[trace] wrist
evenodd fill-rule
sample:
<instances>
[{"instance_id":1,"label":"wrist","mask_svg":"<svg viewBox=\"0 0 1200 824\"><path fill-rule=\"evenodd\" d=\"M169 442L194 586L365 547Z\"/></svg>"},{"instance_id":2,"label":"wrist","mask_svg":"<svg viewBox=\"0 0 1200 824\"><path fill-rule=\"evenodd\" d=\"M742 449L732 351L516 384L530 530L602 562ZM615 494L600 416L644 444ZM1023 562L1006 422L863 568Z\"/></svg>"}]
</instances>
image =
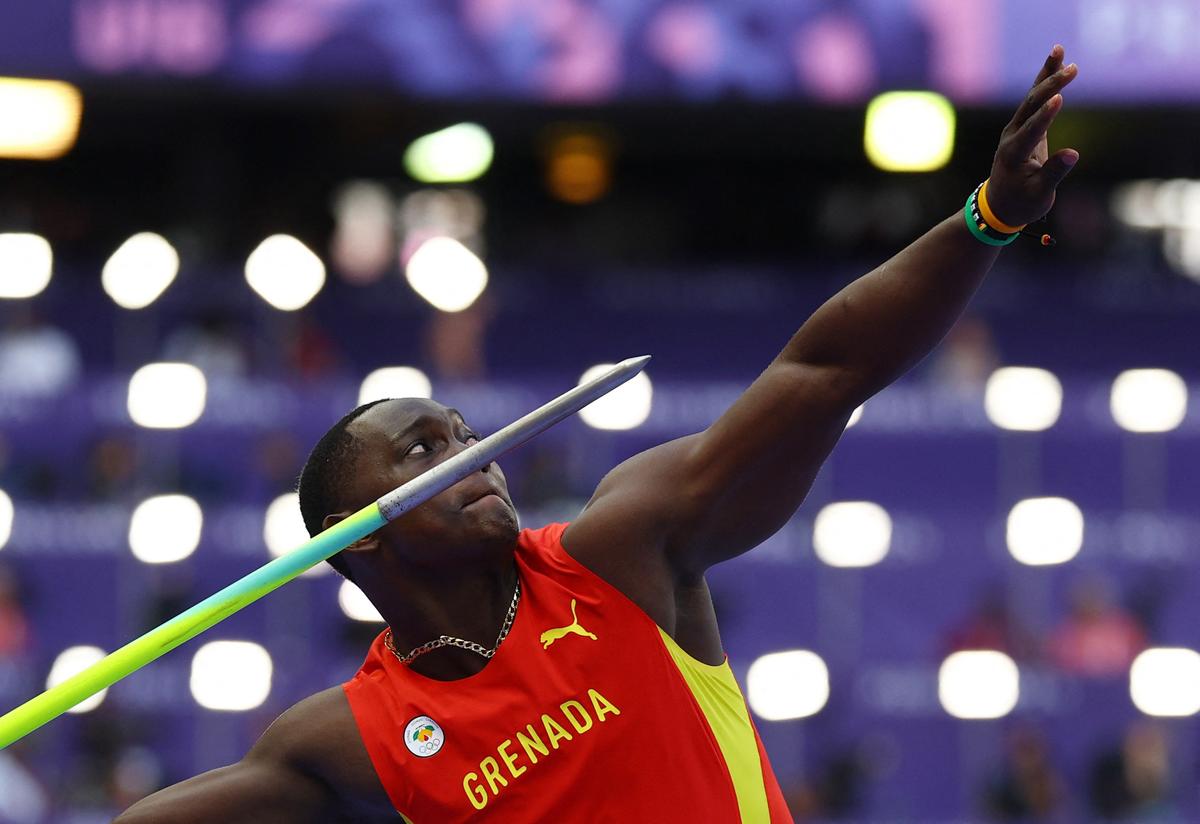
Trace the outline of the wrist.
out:
<instances>
[{"instance_id":1,"label":"wrist","mask_svg":"<svg viewBox=\"0 0 1200 824\"><path fill-rule=\"evenodd\" d=\"M1002 223L1000 225L1012 231L1003 231L986 219L981 208L981 194L986 186L986 182L977 187L967 199L964 209L964 219L968 229L975 238L986 245L1000 247L1009 245L1019 237L1020 228L1015 228Z\"/></svg>"},{"instance_id":2,"label":"wrist","mask_svg":"<svg viewBox=\"0 0 1200 824\"><path fill-rule=\"evenodd\" d=\"M989 189L990 177L979 186L978 197L980 213L989 226L1005 234L1012 234L1019 233L1028 224L1012 224L1004 220L998 215L993 207L995 203L995 197L989 197ZM1004 210L1005 215L1011 214L1008 210Z\"/></svg>"}]
</instances>

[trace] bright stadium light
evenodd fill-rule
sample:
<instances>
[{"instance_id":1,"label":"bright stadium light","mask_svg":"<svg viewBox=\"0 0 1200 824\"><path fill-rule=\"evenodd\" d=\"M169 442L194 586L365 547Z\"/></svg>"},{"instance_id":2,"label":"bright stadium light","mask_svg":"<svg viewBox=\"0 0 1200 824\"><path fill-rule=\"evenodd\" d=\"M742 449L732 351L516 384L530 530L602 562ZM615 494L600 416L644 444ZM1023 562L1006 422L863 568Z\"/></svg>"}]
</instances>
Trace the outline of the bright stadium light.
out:
<instances>
[{"instance_id":1,"label":"bright stadium light","mask_svg":"<svg viewBox=\"0 0 1200 824\"><path fill-rule=\"evenodd\" d=\"M1186 416L1188 403L1188 391L1186 383L1177 373L1164 369L1133 369L1121 373L1113 382L1110 399L1111 413L1117 424L1127 431L1138 433L1156 433L1169 431L1178 427Z\"/></svg>"},{"instance_id":2,"label":"bright stadium light","mask_svg":"<svg viewBox=\"0 0 1200 824\"><path fill-rule=\"evenodd\" d=\"M995 719L1005 716L1013 710L1019 699L1019 671L1015 662L1002 652L985 650L954 652L946 658L939 669L938 692L940 702L947 714L962 719Z\"/></svg>"},{"instance_id":3,"label":"bright stadium light","mask_svg":"<svg viewBox=\"0 0 1200 824\"><path fill-rule=\"evenodd\" d=\"M747 700L753 712L765 720L775 721L805 718L816 714L826 705L830 692L829 674L826 664L816 653L805 650L790 650L761 656L752 663L747 674Z\"/></svg>"},{"instance_id":4,"label":"bright stadium light","mask_svg":"<svg viewBox=\"0 0 1200 824\"><path fill-rule=\"evenodd\" d=\"M4 490L0 489L0 550L6 545L11 536L12 529L15 512L14 506L10 497Z\"/></svg>"},{"instance_id":5,"label":"bright stadium light","mask_svg":"<svg viewBox=\"0 0 1200 824\"><path fill-rule=\"evenodd\" d=\"M987 381L984 401L986 414L991 422L999 428L1020 431L1043 431L1053 426L1060 416L1063 394L1062 386L1058 378L1051 372L1044 369L1028 367L1004 367L994 371Z\"/></svg>"},{"instance_id":6,"label":"bright stadium light","mask_svg":"<svg viewBox=\"0 0 1200 824\"><path fill-rule=\"evenodd\" d=\"M418 138L405 151L403 160L405 168L414 179L424 183L444 183L467 182L481 177L490 167L494 154L494 146L491 136L482 126L472 123L461 123Z\"/></svg>"},{"instance_id":7,"label":"bright stadium light","mask_svg":"<svg viewBox=\"0 0 1200 824\"><path fill-rule=\"evenodd\" d=\"M880 94L867 106L864 141L867 156L875 166L885 171L908 172L934 171L946 165L952 156L955 138L956 116L952 104L939 94L923 91L897 91Z\"/></svg>"},{"instance_id":8,"label":"bright stadium light","mask_svg":"<svg viewBox=\"0 0 1200 824\"><path fill-rule=\"evenodd\" d=\"M248 257L245 266L245 277L252 289L274 308L284 311L298 310L308 304L322 288L326 278L325 267L320 258L299 240L289 235L277 234L264 239Z\"/></svg>"},{"instance_id":9,"label":"bright stadium light","mask_svg":"<svg viewBox=\"0 0 1200 824\"><path fill-rule=\"evenodd\" d=\"M1184 274L1195 280L1200 280L1200 225L1189 226L1179 230L1170 230L1164 234L1164 252L1169 262Z\"/></svg>"},{"instance_id":10,"label":"bright stadium light","mask_svg":"<svg viewBox=\"0 0 1200 824\"><path fill-rule=\"evenodd\" d=\"M203 372L193 365L184 363L162 362L145 365L135 372L129 382L127 406L131 419L140 426L151 428L182 428L193 424L203 413L206 401L207 385Z\"/></svg>"},{"instance_id":11,"label":"bright stadium light","mask_svg":"<svg viewBox=\"0 0 1200 824\"><path fill-rule=\"evenodd\" d=\"M0 143L0 158L51 159L62 156L70 150L76 141L83 107L82 95L74 85L59 81L16 78L0 78Z\"/></svg>"},{"instance_id":12,"label":"bright stadium light","mask_svg":"<svg viewBox=\"0 0 1200 824\"><path fill-rule=\"evenodd\" d=\"M39 235L27 233L0 233L0 298L11 299L23 299L35 296L43 291L50 282L53 266L53 254L49 242Z\"/></svg>"},{"instance_id":13,"label":"bright stadium light","mask_svg":"<svg viewBox=\"0 0 1200 824\"><path fill-rule=\"evenodd\" d=\"M819 559L832 567L867 567L881 562L889 551L892 532L892 521L886 510L876 503L864 501L849 501L829 504L820 510L814 521L813 532L814 548Z\"/></svg>"},{"instance_id":14,"label":"bright stadium light","mask_svg":"<svg viewBox=\"0 0 1200 824\"><path fill-rule=\"evenodd\" d=\"M46 680L46 689L51 689L104 658L106 654L103 649L93 646L82 645L66 648L56 657ZM86 713L98 707L103 701L107 693L107 688L90 696L69 709L70 713Z\"/></svg>"},{"instance_id":15,"label":"bright stadium light","mask_svg":"<svg viewBox=\"0 0 1200 824\"><path fill-rule=\"evenodd\" d=\"M1175 178L1156 182L1153 204L1157 218L1161 226L1165 228L1179 228L1185 225L1185 206L1187 202L1189 192L1192 187L1192 181L1182 178Z\"/></svg>"},{"instance_id":16,"label":"bright stadium light","mask_svg":"<svg viewBox=\"0 0 1200 824\"><path fill-rule=\"evenodd\" d=\"M338 603L343 613L350 619L361 622L374 623L382 623L384 620L367 596L351 581L346 580L341 583L338 594Z\"/></svg>"},{"instance_id":17,"label":"bright stadium light","mask_svg":"<svg viewBox=\"0 0 1200 824\"><path fill-rule=\"evenodd\" d=\"M1132 228L1141 229L1162 229L1164 224L1156 204L1160 181L1155 180L1138 180L1116 186L1113 190L1111 201L1112 212L1119 220Z\"/></svg>"},{"instance_id":18,"label":"bright stadium light","mask_svg":"<svg viewBox=\"0 0 1200 824\"><path fill-rule=\"evenodd\" d=\"M1144 651L1134 660L1130 672L1130 695L1135 706L1146 715L1168 717L1183 717L1195 715L1200 711L1200 654L1188 648L1152 648Z\"/></svg>"},{"instance_id":19,"label":"bright stadium light","mask_svg":"<svg viewBox=\"0 0 1200 824\"><path fill-rule=\"evenodd\" d=\"M292 491L279 496L272 501L265 510L263 526L263 539L271 556L279 557L296 549L309 540L309 535L305 526L299 504L299 495ZM326 563L318 563L301 574L306 577L313 577L327 574L331 569Z\"/></svg>"},{"instance_id":20,"label":"bright stadium light","mask_svg":"<svg viewBox=\"0 0 1200 824\"><path fill-rule=\"evenodd\" d=\"M432 398L432 385L427 375L419 369L406 366L377 368L365 377L360 387L358 404L362 405L376 400L396 398Z\"/></svg>"},{"instance_id":21,"label":"bright stadium light","mask_svg":"<svg viewBox=\"0 0 1200 824\"><path fill-rule=\"evenodd\" d=\"M579 414L585 423L594 428L604 430L629 430L640 426L648 417L652 409L653 395L652 383L646 373L642 371L630 380L582 409ZM602 363L588 368L578 380L581 385L612 369L616 364Z\"/></svg>"},{"instance_id":22,"label":"bright stadium light","mask_svg":"<svg viewBox=\"0 0 1200 824\"><path fill-rule=\"evenodd\" d=\"M272 660L267 650L257 643L242 641L214 641L202 645L194 655L191 666L190 687L193 697L201 706L211 710L234 711L250 710L261 705L270 693L273 669Z\"/></svg>"},{"instance_id":23,"label":"bright stadium light","mask_svg":"<svg viewBox=\"0 0 1200 824\"><path fill-rule=\"evenodd\" d=\"M444 312L459 312L471 306L488 285L488 272L482 261L462 243L449 237L433 237L422 243L410 257L405 267L405 276L414 291L436 308Z\"/></svg>"},{"instance_id":24,"label":"bright stadium light","mask_svg":"<svg viewBox=\"0 0 1200 824\"><path fill-rule=\"evenodd\" d=\"M298 500L298 493L291 492L278 496L268 506L264 515L263 538L270 554L274 557L279 557L295 549L308 540L309 536L304 524Z\"/></svg>"},{"instance_id":25,"label":"bright stadium light","mask_svg":"<svg viewBox=\"0 0 1200 824\"><path fill-rule=\"evenodd\" d=\"M105 291L117 305L127 309L141 309L153 303L174 280L179 270L180 260L175 248L163 236L150 232L141 232L130 237L113 253L102 269L101 282Z\"/></svg>"},{"instance_id":26,"label":"bright stadium light","mask_svg":"<svg viewBox=\"0 0 1200 824\"><path fill-rule=\"evenodd\" d=\"M1068 499L1057 497L1042 497L1022 500L1011 509L1007 520L1006 541L1010 554L1021 563L1034 566L1061 564L1073 559L1083 546L1084 518L1078 506Z\"/></svg>"},{"instance_id":27,"label":"bright stadium light","mask_svg":"<svg viewBox=\"0 0 1200 824\"><path fill-rule=\"evenodd\" d=\"M195 500L185 495L174 494L151 497L140 503L132 513L129 530L129 542L132 553L138 560L151 564L158 564L175 562L191 556L199 544L203 522L202 510Z\"/></svg>"}]
</instances>

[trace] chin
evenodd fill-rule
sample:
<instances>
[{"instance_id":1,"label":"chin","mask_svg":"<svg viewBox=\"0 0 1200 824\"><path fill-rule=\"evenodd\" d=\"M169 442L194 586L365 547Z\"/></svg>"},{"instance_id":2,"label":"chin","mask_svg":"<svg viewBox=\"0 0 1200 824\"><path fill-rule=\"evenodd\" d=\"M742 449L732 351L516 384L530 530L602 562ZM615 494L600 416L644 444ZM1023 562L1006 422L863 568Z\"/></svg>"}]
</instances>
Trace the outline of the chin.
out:
<instances>
[{"instance_id":1,"label":"chin","mask_svg":"<svg viewBox=\"0 0 1200 824\"><path fill-rule=\"evenodd\" d=\"M515 513L510 511L506 517L498 517L489 519L482 525L483 539L486 543L504 544L508 546L516 542L520 530Z\"/></svg>"},{"instance_id":2,"label":"chin","mask_svg":"<svg viewBox=\"0 0 1200 824\"><path fill-rule=\"evenodd\" d=\"M459 513L453 528L458 535L458 541L465 544L489 544L514 541L519 531L517 515L513 506L504 499L492 497L481 503L470 505Z\"/></svg>"}]
</instances>

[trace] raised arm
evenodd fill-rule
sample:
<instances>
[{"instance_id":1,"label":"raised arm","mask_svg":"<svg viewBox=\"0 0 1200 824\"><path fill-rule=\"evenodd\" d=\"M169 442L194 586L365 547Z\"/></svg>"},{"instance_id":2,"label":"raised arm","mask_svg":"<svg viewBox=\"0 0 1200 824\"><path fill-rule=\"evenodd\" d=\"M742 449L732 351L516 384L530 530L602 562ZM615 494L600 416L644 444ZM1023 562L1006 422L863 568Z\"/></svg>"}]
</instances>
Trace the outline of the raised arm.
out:
<instances>
[{"instance_id":1,"label":"raised arm","mask_svg":"<svg viewBox=\"0 0 1200 824\"><path fill-rule=\"evenodd\" d=\"M401 820L390 807L369 762L340 687L307 698L277 718L243 759L234 764L216 769L159 791L139 802L116 819L116 824L197 824L201 822L236 821L286 824L321 823L340 820L397 822Z\"/></svg>"},{"instance_id":2,"label":"raised arm","mask_svg":"<svg viewBox=\"0 0 1200 824\"><path fill-rule=\"evenodd\" d=\"M933 349L958 318L997 257L999 249L972 236L961 209L877 269L850 284L818 309L802 326L762 374L719 420L705 431L652 449L623 463L602 481L588 507L563 538L576 557L619 578L604 556L615 548L662 549L663 569L686 576L752 548L781 527L797 509L855 407L906 372ZM1076 77L1075 65L1063 66L1063 49L1056 45L1043 66L1032 89L1002 133L986 192L996 222L1017 226L1042 218L1052 206L1056 188L1079 158L1073 149L1048 154L1046 132L1062 106L1061 90ZM653 573L653 552L649 558L624 559Z\"/></svg>"}]
</instances>

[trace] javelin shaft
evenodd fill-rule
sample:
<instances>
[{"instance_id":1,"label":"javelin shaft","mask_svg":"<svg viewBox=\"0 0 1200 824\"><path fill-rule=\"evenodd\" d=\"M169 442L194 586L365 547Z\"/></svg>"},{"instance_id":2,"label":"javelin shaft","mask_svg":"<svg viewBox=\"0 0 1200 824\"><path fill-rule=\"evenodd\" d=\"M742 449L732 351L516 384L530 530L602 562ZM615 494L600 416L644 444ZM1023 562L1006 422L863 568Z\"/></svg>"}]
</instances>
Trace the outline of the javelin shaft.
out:
<instances>
[{"instance_id":1,"label":"javelin shaft","mask_svg":"<svg viewBox=\"0 0 1200 824\"><path fill-rule=\"evenodd\" d=\"M573 389L389 493L312 538L290 553L275 559L119 649L84 670L0 717L0 749L4 748L83 701L192 638L392 520L424 502L627 381L643 369L649 356L623 361L607 373Z\"/></svg>"}]
</instances>

